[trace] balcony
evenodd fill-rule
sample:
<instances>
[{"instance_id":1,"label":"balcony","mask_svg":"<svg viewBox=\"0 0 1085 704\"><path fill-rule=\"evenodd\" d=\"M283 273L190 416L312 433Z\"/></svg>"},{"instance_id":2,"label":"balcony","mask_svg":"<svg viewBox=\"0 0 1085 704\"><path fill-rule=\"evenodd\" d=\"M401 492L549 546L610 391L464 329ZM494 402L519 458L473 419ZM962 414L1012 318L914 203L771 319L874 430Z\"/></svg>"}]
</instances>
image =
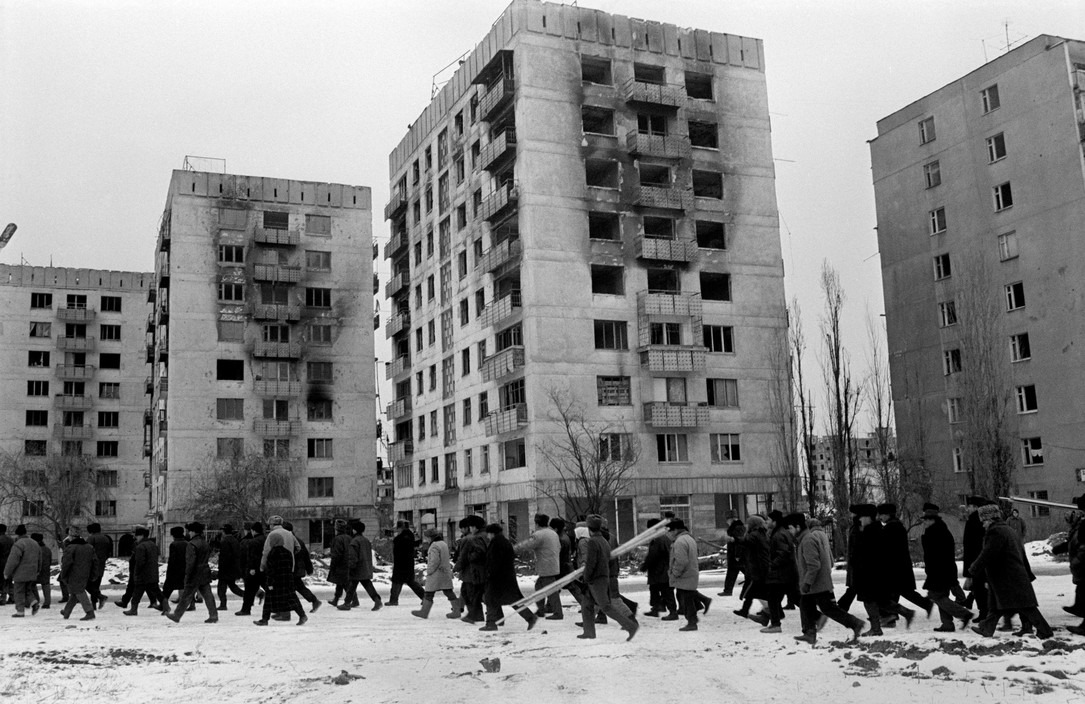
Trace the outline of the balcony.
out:
<instances>
[{"instance_id":1,"label":"balcony","mask_svg":"<svg viewBox=\"0 0 1085 704\"><path fill-rule=\"evenodd\" d=\"M146 333L154 333L156 325L154 313L153 313L148 314L146 324Z\"/></svg>"},{"instance_id":2,"label":"balcony","mask_svg":"<svg viewBox=\"0 0 1085 704\"><path fill-rule=\"evenodd\" d=\"M629 79L622 85L620 90L622 98L627 102L676 108L684 106L686 99L684 87L672 85L662 85Z\"/></svg>"},{"instance_id":3,"label":"balcony","mask_svg":"<svg viewBox=\"0 0 1085 704\"><path fill-rule=\"evenodd\" d=\"M154 389L154 385L151 377L149 375L145 380L145 395L152 395Z\"/></svg>"},{"instance_id":4,"label":"balcony","mask_svg":"<svg viewBox=\"0 0 1085 704\"><path fill-rule=\"evenodd\" d=\"M95 350L95 338L91 337L77 337L57 336L56 346L58 350L69 351L78 351L83 352Z\"/></svg>"},{"instance_id":5,"label":"balcony","mask_svg":"<svg viewBox=\"0 0 1085 704\"><path fill-rule=\"evenodd\" d=\"M525 354L523 346L512 346L485 358L480 365L481 374L485 382L497 380L523 367L525 363Z\"/></svg>"},{"instance_id":6,"label":"balcony","mask_svg":"<svg viewBox=\"0 0 1085 704\"><path fill-rule=\"evenodd\" d=\"M408 439L397 442L394 442L389 445L389 462L393 464L402 462L413 455L413 441Z\"/></svg>"},{"instance_id":7,"label":"balcony","mask_svg":"<svg viewBox=\"0 0 1085 704\"><path fill-rule=\"evenodd\" d=\"M93 322L96 318L96 311L85 307L66 307L62 308L58 308L56 312L56 317L60 320L70 322Z\"/></svg>"},{"instance_id":8,"label":"balcony","mask_svg":"<svg viewBox=\"0 0 1085 704\"><path fill-rule=\"evenodd\" d=\"M509 159L515 157L517 143L516 138L516 132L514 128L509 128L495 137L491 142L481 149L478 162L479 168L489 171L495 170Z\"/></svg>"},{"instance_id":9,"label":"balcony","mask_svg":"<svg viewBox=\"0 0 1085 704\"><path fill-rule=\"evenodd\" d=\"M503 75L491 84L479 102L479 112L482 120L489 121L493 114L514 97L515 89L515 80Z\"/></svg>"},{"instance_id":10,"label":"balcony","mask_svg":"<svg viewBox=\"0 0 1085 704\"><path fill-rule=\"evenodd\" d=\"M168 377L164 376L159 376L158 381L158 385L159 395L163 398L168 392L169 386L169 382Z\"/></svg>"},{"instance_id":11,"label":"balcony","mask_svg":"<svg viewBox=\"0 0 1085 704\"><path fill-rule=\"evenodd\" d=\"M521 241L519 239L513 240L506 239L497 245L488 249L478 261L477 266L481 268L483 272L492 272L500 268L504 265L520 258L522 251Z\"/></svg>"},{"instance_id":12,"label":"balcony","mask_svg":"<svg viewBox=\"0 0 1085 704\"><path fill-rule=\"evenodd\" d=\"M705 367L707 349L702 346L686 346L650 345L641 349L641 366L652 372L686 372L703 371Z\"/></svg>"},{"instance_id":13,"label":"balcony","mask_svg":"<svg viewBox=\"0 0 1085 704\"><path fill-rule=\"evenodd\" d=\"M96 367L89 365L57 365L55 369L55 373L58 378L65 380L88 380L94 378Z\"/></svg>"},{"instance_id":14,"label":"balcony","mask_svg":"<svg viewBox=\"0 0 1085 704\"><path fill-rule=\"evenodd\" d=\"M514 290L502 298L492 301L482 312L480 319L480 324L484 327L496 325L521 309L521 292L518 290Z\"/></svg>"},{"instance_id":15,"label":"balcony","mask_svg":"<svg viewBox=\"0 0 1085 704\"><path fill-rule=\"evenodd\" d=\"M300 319L300 305L292 303L284 304L254 304L253 309L253 315L254 319L263 320L279 320L296 321Z\"/></svg>"},{"instance_id":16,"label":"balcony","mask_svg":"<svg viewBox=\"0 0 1085 704\"><path fill-rule=\"evenodd\" d=\"M302 391L302 383L298 381L256 379L253 382L253 389L255 394L264 396L287 397L300 395Z\"/></svg>"},{"instance_id":17,"label":"balcony","mask_svg":"<svg viewBox=\"0 0 1085 704\"><path fill-rule=\"evenodd\" d=\"M59 423L54 425L54 436L62 439L83 440L92 438L94 434L94 427L91 425L67 425Z\"/></svg>"},{"instance_id":18,"label":"balcony","mask_svg":"<svg viewBox=\"0 0 1085 704\"><path fill-rule=\"evenodd\" d=\"M410 413L412 409L412 402L410 396L406 396L395 400L388 404L386 408L386 415L391 420L396 420Z\"/></svg>"},{"instance_id":19,"label":"balcony","mask_svg":"<svg viewBox=\"0 0 1085 704\"><path fill-rule=\"evenodd\" d=\"M254 240L257 244L277 246L297 246L300 241L300 234L298 230L285 230L260 227L254 228Z\"/></svg>"},{"instance_id":20,"label":"balcony","mask_svg":"<svg viewBox=\"0 0 1085 704\"><path fill-rule=\"evenodd\" d=\"M155 350L153 342L147 342L145 349L145 363L152 364L155 360Z\"/></svg>"},{"instance_id":21,"label":"balcony","mask_svg":"<svg viewBox=\"0 0 1085 704\"><path fill-rule=\"evenodd\" d=\"M287 265L255 264L253 277L254 281L261 281L277 283L296 283L300 281L301 277L301 267L296 265Z\"/></svg>"},{"instance_id":22,"label":"balcony","mask_svg":"<svg viewBox=\"0 0 1085 704\"><path fill-rule=\"evenodd\" d=\"M657 135L645 134L633 131L628 133L626 139L626 146L631 155L678 159L691 157L691 145L688 137L681 135Z\"/></svg>"},{"instance_id":23,"label":"balcony","mask_svg":"<svg viewBox=\"0 0 1085 704\"><path fill-rule=\"evenodd\" d=\"M149 410L144 410L143 415L143 422L144 426L151 426L153 417L151 410L147 409Z\"/></svg>"},{"instance_id":24,"label":"balcony","mask_svg":"<svg viewBox=\"0 0 1085 704\"><path fill-rule=\"evenodd\" d=\"M399 273L392 276L386 285L385 290L386 297L391 298L409 285L409 279L406 273Z\"/></svg>"},{"instance_id":25,"label":"balcony","mask_svg":"<svg viewBox=\"0 0 1085 704\"><path fill-rule=\"evenodd\" d=\"M651 185L636 184L632 187L631 200L634 204L643 207L647 207L686 210L691 209L693 205L693 196L690 190L677 188Z\"/></svg>"},{"instance_id":26,"label":"balcony","mask_svg":"<svg viewBox=\"0 0 1085 704\"><path fill-rule=\"evenodd\" d=\"M389 259L393 258L398 252L407 246L408 242L408 237L406 232L401 231L393 234L384 249L384 258Z\"/></svg>"},{"instance_id":27,"label":"balcony","mask_svg":"<svg viewBox=\"0 0 1085 704\"><path fill-rule=\"evenodd\" d=\"M411 363L409 355L405 355L396 358L390 363L386 363L386 379L391 380L405 372L409 372Z\"/></svg>"},{"instance_id":28,"label":"balcony","mask_svg":"<svg viewBox=\"0 0 1085 704\"><path fill-rule=\"evenodd\" d=\"M707 426L710 419L708 406L692 406L672 405L662 402L644 403L644 419L646 424L655 427L668 427L687 428Z\"/></svg>"},{"instance_id":29,"label":"balcony","mask_svg":"<svg viewBox=\"0 0 1085 704\"><path fill-rule=\"evenodd\" d=\"M406 330L409 331L411 323L411 317L409 311L394 314L390 317L385 329L386 337L390 338L399 333Z\"/></svg>"},{"instance_id":30,"label":"balcony","mask_svg":"<svg viewBox=\"0 0 1085 704\"><path fill-rule=\"evenodd\" d=\"M300 357L300 344L289 342L269 342L259 341L255 343L253 354L255 357L274 358L296 358Z\"/></svg>"},{"instance_id":31,"label":"balcony","mask_svg":"<svg viewBox=\"0 0 1085 704\"><path fill-rule=\"evenodd\" d=\"M679 262L690 262L695 260L698 250L696 243L688 240L668 239L663 239L652 237L642 234L638 234L635 240L635 256L643 259Z\"/></svg>"},{"instance_id":32,"label":"balcony","mask_svg":"<svg viewBox=\"0 0 1085 704\"><path fill-rule=\"evenodd\" d=\"M401 212L406 209L408 202L408 194L406 190L397 186L392 190L389 201L384 208L384 220L390 220Z\"/></svg>"},{"instance_id":33,"label":"balcony","mask_svg":"<svg viewBox=\"0 0 1085 704\"><path fill-rule=\"evenodd\" d=\"M254 422L254 430L256 434L265 437L287 437L296 435L300 432L302 424L300 420L256 419Z\"/></svg>"},{"instance_id":34,"label":"balcony","mask_svg":"<svg viewBox=\"0 0 1085 704\"><path fill-rule=\"evenodd\" d=\"M527 424L526 404L518 403L504 409L490 413L485 419L485 430L487 436L509 432Z\"/></svg>"},{"instance_id":35,"label":"balcony","mask_svg":"<svg viewBox=\"0 0 1085 704\"><path fill-rule=\"evenodd\" d=\"M155 303L157 298L157 289L153 287L148 289L147 300L148 303Z\"/></svg>"},{"instance_id":36,"label":"balcony","mask_svg":"<svg viewBox=\"0 0 1085 704\"><path fill-rule=\"evenodd\" d=\"M645 316L687 317L701 318L703 305L699 293L659 292L640 291L638 295L638 315Z\"/></svg>"},{"instance_id":37,"label":"balcony","mask_svg":"<svg viewBox=\"0 0 1085 704\"><path fill-rule=\"evenodd\" d=\"M518 187L511 181L503 184L495 191L483 199L478 209L478 218L487 221L493 221L515 206L518 199Z\"/></svg>"},{"instance_id":38,"label":"balcony","mask_svg":"<svg viewBox=\"0 0 1085 704\"><path fill-rule=\"evenodd\" d=\"M55 401L56 408L63 410L86 410L93 407L93 397L89 395L74 395L56 394Z\"/></svg>"}]
</instances>

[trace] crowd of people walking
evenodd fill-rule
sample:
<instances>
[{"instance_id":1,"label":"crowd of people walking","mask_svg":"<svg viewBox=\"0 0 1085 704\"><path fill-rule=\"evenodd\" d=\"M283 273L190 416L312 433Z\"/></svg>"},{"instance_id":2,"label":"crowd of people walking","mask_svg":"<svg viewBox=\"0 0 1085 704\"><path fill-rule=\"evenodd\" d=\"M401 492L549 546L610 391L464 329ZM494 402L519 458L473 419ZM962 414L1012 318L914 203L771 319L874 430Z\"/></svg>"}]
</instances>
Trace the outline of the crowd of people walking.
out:
<instances>
[{"instance_id":1,"label":"crowd of people walking","mask_svg":"<svg viewBox=\"0 0 1085 704\"><path fill-rule=\"evenodd\" d=\"M850 638L875 637L900 624L911 628L919 612L938 613L937 633L969 628L988 638L998 630L1050 639L1053 629L1039 610L1024 542L1025 526L1016 511L1006 518L998 505L980 497L969 497L963 537L963 573L958 572L956 542L937 505L926 503L922 515L923 595L917 589L908 533L892 503L852 505L846 555L845 591L838 601L834 594L832 537L824 525L802 513L751 515L744 522L734 517L721 539L726 546L727 570L721 597L738 597L734 615L758 622L763 634L782 634L786 611L798 610L799 626L795 639L813 645L830 619L850 631ZM615 621L631 640L639 630L638 605L620 593L616 542L602 516L590 515L574 524L538 513L532 535L514 544L500 526L473 514L458 522L460 534L450 543L439 529L424 531L425 567L420 584L415 572L419 542L407 522L398 522L392 544L391 588L386 602L374 586L374 549L360 520L336 520L326 579L336 587L330 604L345 612L360 607L358 588L365 590L374 611L398 605L404 585L421 601L412 616L429 619L438 592L450 603L446 616L496 632L504 623L509 605L531 630L539 620L565 620L561 591L568 591L579 607L579 639L596 639L598 625ZM218 542L217 591L212 589L212 548L199 521L171 528L164 581L159 585L161 551L147 528L136 528L125 593L115 603L134 618L145 596L152 611L178 624L201 600L208 613L204 623L217 623L231 593L242 600L236 616L249 616L260 601L258 627L296 615L300 626L322 605L304 581L315 572L312 557L287 520L272 515L266 534L262 523L246 524L240 535L227 523ZM640 568L646 575L650 603L641 616L682 622L679 631L694 631L714 600L700 592L699 546L682 519L668 514L648 521L647 546ZM51 607L51 551L41 535L16 526L14 540L0 523L0 565L4 565L0 603L14 604L13 618L26 618ZM67 620L79 605L85 621L94 619L107 602L100 589L112 542L96 523L83 530L72 526L60 545L61 616ZM1074 603L1063 610L1084 620L1067 631L1085 637L1085 495L1074 499L1067 548L1075 591ZM525 597L518 584L517 556L531 556L536 573L534 591ZM854 601L860 602L865 620L849 613ZM180 594L171 610L170 597Z\"/></svg>"}]
</instances>

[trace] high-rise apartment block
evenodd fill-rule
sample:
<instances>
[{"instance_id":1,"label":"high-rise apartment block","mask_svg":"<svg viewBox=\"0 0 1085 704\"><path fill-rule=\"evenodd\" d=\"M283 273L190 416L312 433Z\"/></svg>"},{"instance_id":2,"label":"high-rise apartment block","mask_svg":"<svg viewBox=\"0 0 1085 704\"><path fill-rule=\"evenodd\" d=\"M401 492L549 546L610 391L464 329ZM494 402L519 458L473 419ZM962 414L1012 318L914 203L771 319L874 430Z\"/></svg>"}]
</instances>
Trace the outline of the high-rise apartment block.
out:
<instances>
[{"instance_id":1,"label":"high-rise apartment block","mask_svg":"<svg viewBox=\"0 0 1085 704\"><path fill-rule=\"evenodd\" d=\"M0 445L3 479L0 483L0 523L22 523L52 536L55 527L43 503L53 498L69 502L75 495L86 499L84 521L99 521L105 533L118 536L147 521L147 458L143 421L147 403L147 373L142 342L148 309L147 296L155 281L151 273L64 268L0 265L0 310L4 310L0 339L0 392L4 400L0 413ZM83 475L70 477L67 489L60 476L67 471ZM35 482L38 471L51 479Z\"/></svg>"},{"instance_id":2,"label":"high-rise apartment block","mask_svg":"<svg viewBox=\"0 0 1085 704\"><path fill-rule=\"evenodd\" d=\"M934 477L936 489L951 497L971 492L973 473L987 471L979 454L969 456L997 414L1014 460L1013 489L1023 496L1066 503L1085 488L1085 411L1082 407L1085 321L1085 258L1077 255L1085 222L1085 43L1043 34L881 120L871 149L898 442L901 455L924 463ZM1035 518L1049 515L1045 507L1030 508Z\"/></svg>"},{"instance_id":3,"label":"high-rise apartment block","mask_svg":"<svg viewBox=\"0 0 1085 704\"><path fill-rule=\"evenodd\" d=\"M776 491L782 425L770 399L787 391L786 318L762 45L759 40L634 19L574 6L515 0L410 128L390 157L391 198L383 214L392 224L385 252L393 270L386 290L393 312L385 330L393 345L390 459L394 467L398 515L422 525L443 525L472 512L507 523L509 533L524 535L533 511L569 515L552 460L571 460L560 448L567 431L555 418L559 406L571 407L586 420L592 452L611 459L638 455L621 492L606 509L619 538L624 540L660 511L672 510L701 532L724 526L727 514L765 510Z\"/></svg>"},{"instance_id":4,"label":"high-rise apartment block","mask_svg":"<svg viewBox=\"0 0 1085 704\"><path fill-rule=\"evenodd\" d=\"M268 507L293 522L300 537L312 543L330 542L334 517L356 517L376 525L374 502L376 480L373 348L372 251L370 190L364 187L189 171L174 171L161 223L151 295L155 310L148 321L147 359L152 362L151 439L152 506L160 523L173 525L188 519L200 508L193 505L194 488L205 485L212 470L249 462L283 468L290 475L289 490L274 489Z\"/></svg>"}]
</instances>

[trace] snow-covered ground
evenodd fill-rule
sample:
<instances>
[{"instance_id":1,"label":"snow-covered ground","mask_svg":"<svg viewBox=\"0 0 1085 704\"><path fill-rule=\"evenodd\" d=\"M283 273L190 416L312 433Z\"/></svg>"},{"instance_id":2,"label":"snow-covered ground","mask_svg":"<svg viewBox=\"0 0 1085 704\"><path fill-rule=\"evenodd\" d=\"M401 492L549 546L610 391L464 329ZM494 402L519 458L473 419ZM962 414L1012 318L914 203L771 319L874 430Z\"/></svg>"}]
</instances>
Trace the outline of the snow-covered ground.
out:
<instances>
[{"instance_id":1,"label":"snow-covered ground","mask_svg":"<svg viewBox=\"0 0 1085 704\"><path fill-rule=\"evenodd\" d=\"M145 608L138 618L126 617L111 603L94 622L62 621L56 606L24 620L9 620L10 606L0 610L0 702L315 702L475 702L593 702L835 702L1031 702L1051 704L1085 700L1085 639L1068 633L1065 626L1081 622L1060 609L1072 601L1073 589L1067 566L1039 553L1032 557L1041 609L1056 630L1056 638L1046 642L999 633L997 639L984 639L971 632L932 633L939 621L920 616L910 630L891 629L887 636L845 645L846 630L830 621L814 649L793 639L799 630L797 612L788 611L782 634L762 635L757 624L731 614L738 599L715 596L724 581L722 571L702 572L702 591L715 599L698 632L679 633L680 623L641 617L642 631L628 644L616 625L600 626L596 641L578 641L572 600L566 594L566 620L541 622L529 633L519 617L497 633L480 633L475 626L444 618L448 603L440 594L429 621L410 616L418 601L406 591L399 606L371 613L362 594L363 608L344 613L325 606L302 627L278 621L259 629L250 618L233 616L240 602L231 595L230 610L217 625L206 625L203 606L175 625ZM646 607L648 594L640 576L623 579L623 592ZM500 670L487 673L479 661L499 658ZM387 597L386 573L376 580L379 591ZM331 590L317 582L316 595L327 599ZM123 586L114 584L106 593L117 598ZM836 573L838 596L842 591L843 573ZM526 594L532 580L520 583Z\"/></svg>"}]
</instances>

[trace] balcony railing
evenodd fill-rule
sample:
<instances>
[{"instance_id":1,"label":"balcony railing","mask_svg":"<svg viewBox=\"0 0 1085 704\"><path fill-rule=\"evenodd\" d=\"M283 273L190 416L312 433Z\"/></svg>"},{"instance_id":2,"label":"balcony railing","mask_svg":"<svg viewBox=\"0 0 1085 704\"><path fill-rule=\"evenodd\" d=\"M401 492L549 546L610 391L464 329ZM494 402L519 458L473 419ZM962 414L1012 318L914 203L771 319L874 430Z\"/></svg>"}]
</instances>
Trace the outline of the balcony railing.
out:
<instances>
[{"instance_id":1,"label":"balcony railing","mask_svg":"<svg viewBox=\"0 0 1085 704\"><path fill-rule=\"evenodd\" d=\"M681 346L651 345L641 351L641 366L652 372L689 372L705 370L705 366L707 349L702 346Z\"/></svg>"},{"instance_id":2,"label":"balcony railing","mask_svg":"<svg viewBox=\"0 0 1085 704\"><path fill-rule=\"evenodd\" d=\"M301 394L302 390L302 385L300 381L275 380L258 379L253 381L253 389L255 394L269 396L297 396Z\"/></svg>"},{"instance_id":3,"label":"balcony railing","mask_svg":"<svg viewBox=\"0 0 1085 704\"><path fill-rule=\"evenodd\" d=\"M55 369L56 376L61 379L70 380L84 380L91 379L95 376L96 367L89 365L57 365Z\"/></svg>"},{"instance_id":4,"label":"balcony railing","mask_svg":"<svg viewBox=\"0 0 1085 704\"><path fill-rule=\"evenodd\" d=\"M484 327L495 325L499 323L521 309L521 292L518 290L514 290L502 298L492 301L483 311L480 317L480 324Z\"/></svg>"},{"instance_id":5,"label":"balcony railing","mask_svg":"<svg viewBox=\"0 0 1085 704\"><path fill-rule=\"evenodd\" d=\"M154 389L154 385L151 377L149 375L145 380L145 394L148 395L152 394Z\"/></svg>"},{"instance_id":6,"label":"balcony railing","mask_svg":"<svg viewBox=\"0 0 1085 704\"><path fill-rule=\"evenodd\" d=\"M638 258L663 261L686 262L694 261L698 252L697 243L686 240L653 238L643 234L638 234L635 240L635 253Z\"/></svg>"},{"instance_id":7,"label":"balcony railing","mask_svg":"<svg viewBox=\"0 0 1085 704\"><path fill-rule=\"evenodd\" d=\"M523 367L525 363L524 346L512 346L485 358L480 365L483 380L487 382L499 379Z\"/></svg>"},{"instance_id":8,"label":"balcony railing","mask_svg":"<svg viewBox=\"0 0 1085 704\"><path fill-rule=\"evenodd\" d=\"M256 419L254 422L254 430L257 435L266 436L290 436L297 435L301 429L301 420Z\"/></svg>"},{"instance_id":9,"label":"balcony railing","mask_svg":"<svg viewBox=\"0 0 1085 704\"><path fill-rule=\"evenodd\" d=\"M67 425L59 423L54 425L54 436L63 439L89 439L93 437L95 428L91 425Z\"/></svg>"},{"instance_id":10,"label":"balcony railing","mask_svg":"<svg viewBox=\"0 0 1085 704\"><path fill-rule=\"evenodd\" d=\"M478 161L479 168L486 170L496 169L510 157L514 157L516 150L516 132L514 128L509 128L495 137L491 142L481 149Z\"/></svg>"},{"instance_id":11,"label":"balcony railing","mask_svg":"<svg viewBox=\"0 0 1085 704\"><path fill-rule=\"evenodd\" d=\"M513 240L506 239L499 244L486 251L478 261L477 266L485 272L492 272L498 269L505 264L520 257L522 252L522 246L519 239Z\"/></svg>"},{"instance_id":12,"label":"balcony railing","mask_svg":"<svg viewBox=\"0 0 1085 704\"><path fill-rule=\"evenodd\" d=\"M389 201L384 208L384 216L385 220L391 219L407 207L408 199L408 191L397 186L392 190Z\"/></svg>"},{"instance_id":13,"label":"balcony railing","mask_svg":"<svg viewBox=\"0 0 1085 704\"><path fill-rule=\"evenodd\" d=\"M300 234L298 230L290 230L256 227L254 230L254 241L259 244L267 245L288 246L297 246L300 241Z\"/></svg>"},{"instance_id":14,"label":"balcony railing","mask_svg":"<svg viewBox=\"0 0 1085 704\"><path fill-rule=\"evenodd\" d=\"M515 83L514 79L502 76L489 85L488 89L479 102L479 111L482 119L488 122L494 112L505 105L507 101L513 98L515 91Z\"/></svg>"},{"instance_id":15,"label":"balcony railing","mask_svg":"<svg viewBox=\"0 0 1085 704\"><path fill-rule=\"evenodd\" d=\"M519 195L517 186L512 182L506 182L482 201L478 209L478 219L492 221L511 207L515 206Z\"/></svg>"},{"instance_id":16,"label":"balcony railing","mask_svg":"<svg viewBox=\"0 0 1085 704\"><path fill-rule=\"evenodd\" d=\"M256 281L262 281L282 283L296 283L300 281L301 277L301 267L294 265L285 265L255 264L253 279Z\"/></svg>"},{"instance_id":17,"label":"balcony railing","mask_svg":"<svg viewBox=\"0 0 1085 704\"><path fill-rule=\"evenodd\" d=\"M394 359L392 362L386 364L386 379L392 379L410 370L411 363L409 355L404 355Z\"/></svg>"},{"instance_id":18,"label":"balcony railing","mask_svg":"<svg viewBox=\"0 0 1085 704\"><path fill-rule=\"evenodd\" d=\"M55 404L58 409L67 410L85 410L93 407L93 397L89 395L74 395L57 394L55 397Z\"/></svg>"},{"instance_id":19,"label":"balcony railing","mask_svg":"<svg viewBox=\"0 0 1085 704\"><path fill-rule=\"evenodd\" d=\"M57 349L67 351L91 351L95 349L95 338L91 337L75 337L57 336Z\"/></svg>"},{"instance_id":20,"label":"balcony railing","mask_svg":"<svg viewBox=\"0 0 1085 704\"><path fill-rule=\"evenodd\" d=\"M688 158L691 154L691 145L688 137L683 135L653 135L632 131L627 134L626 141L627 150L634 156L646 156L666 158Z\"/></svg>"},{"instance_id":21,"label":"balcony railing","mask_svg":"<svg viewBox=\"0 0 1085 704\"><path fill-rule=\"evenodd\" d=\"M406 232L401 231L393 234L388 242L385 246L384 253L384 258L390 259L408 244L408 237Z\"/></svg>"},{"instance_id":22,"label":"balcony railing","mask_svg":"<svg viewBox=\"0 0 1085 704\"><path fill-rule=\"evenodd\" d=\"M527 417L526 404L518 403L505 408L499 411L493 412L485 418L485 431L488 436L512 431L527 424Z\"/></svg>"},{"instance_id":23,"label":"balcony railing","mask_svg":"<svg viewBox=\"0 0 1085 704\"><path fill-rule=\"evenodd\" d=\"M391 298L409 285L409 277L404 273L399 273L392 276L386 285L385 290L386 297Z\"/></svg>"},{"instance_id":24,"label":"balcony railing","mask_svg":"<svg viewBox=\"0 0 1085 704\"><path fill-rule=\"evenodd\" d=\"M386 337L391 337L404 330L409 330L411 323L411 317L409 312L397 313L391 316L386 326Z\"/></svg>"},{"instance_id":25,"label":"balcony railing","mask_svg":"<svg viewBox=\"0 0 1085 704\"><path fill-rule=\"evenodd\" d=\"M413 440L402 440L404 441L394 442L389 445L389 462L393 464L402 462L407 458L413 455Z\"/></svg>"},{"instance_id":26,"label":"balcony railing","mask_svg":"<svg viewBox=\"0 0 1085 704\"><path fill-rule=\"evenodd\" d=\"M632 187L631 199L634 204L643 207L648 207L687 210L693 207L693 196L690 190L678 188L650 185L637 184Z\"/></svg>"},{"instance_id":27,"label":"balcony railing","mask_svg":"<svg viewBox=\"0 0 1085 704\"><path fill-rule=\"evenodd\" d=\"M698 318L702 317L703 304L699 293L662 292L640 291L637 298L638 306L638 315L690 317Z\"/></svg>"},{"instance_id":28,"label":"balcony railing","mask_svg":"<svg viewBox=\"0 0 1085 704\"><path fill-rule=\"evenodd\" d=\"M146 324L146 332L153 333L155 330L156 325L154 313L148 314Z\"/></svg>"},{"instance_id":29,"label":"balcony railing","mask_svg":"<svg viewBox=\"0 0 1085 704\"><path fill-rule=\"evenodd\" d=\"M65 307L56 309L56 317L61 320L75 322L90 322L96 320L96 310L83 307Z\"/></svg>"},{"instance_id":30,"label":"balcony railing","mask_svg":"<svg viewBox=\"0 0 1085 704\"><path fill-rule=\"evenodd\" d=\"M672 405L662 402L644 403L644 415L645 423L654 427L701 427L709 424L710 417L708 408L703 406L692 406Z\"/></svg>"},{"instance_id":31,"label":"balcony railing","mask_svg":"<svg viewBox=\"0 0 1085 704\"><path fill-rule=\"evenodd\" d=\"M255 319L264 320L282 320L295 321L300 319L300 313L301 309L299 304L290 303L284 304L258 304L253 305L253 315Z\"/></svg>"},{"instance_id":32,"label":"balcony railing","mask_svg":"<svg viewBox=\"0 0 1085 704\"><path fill-rule=\"evenodd\" d=\"M386 408L386 413L389 419L398 419L410 413L412 409L412 403L411 398L407 396L395 400L388 404Z\"/></svg>"},{"instance_id":33,"label":"balcony railing","mask_svg":"<svg viewBox=\"0 0 1085 704\"><path fill-rule=\"evenodd\" d=\"M255 343L253 354L257 357L278 358L298 358L300 355L300 344L289 342L267 342L259 341Z\"/></svg>"},{"instance_id":34,"label":"balcony railing","mask_svg":"<svg viewBox=\"0 0 1085 704\"><path fill-rule=\"evenodd\" d=\"M621 87L621 95L627 102L647 104L678 108L684 106L686 99L685 91L683 87L672 85L663 85L638 81L634 78L626 81Z\"/></svg>"}]
</instances>

